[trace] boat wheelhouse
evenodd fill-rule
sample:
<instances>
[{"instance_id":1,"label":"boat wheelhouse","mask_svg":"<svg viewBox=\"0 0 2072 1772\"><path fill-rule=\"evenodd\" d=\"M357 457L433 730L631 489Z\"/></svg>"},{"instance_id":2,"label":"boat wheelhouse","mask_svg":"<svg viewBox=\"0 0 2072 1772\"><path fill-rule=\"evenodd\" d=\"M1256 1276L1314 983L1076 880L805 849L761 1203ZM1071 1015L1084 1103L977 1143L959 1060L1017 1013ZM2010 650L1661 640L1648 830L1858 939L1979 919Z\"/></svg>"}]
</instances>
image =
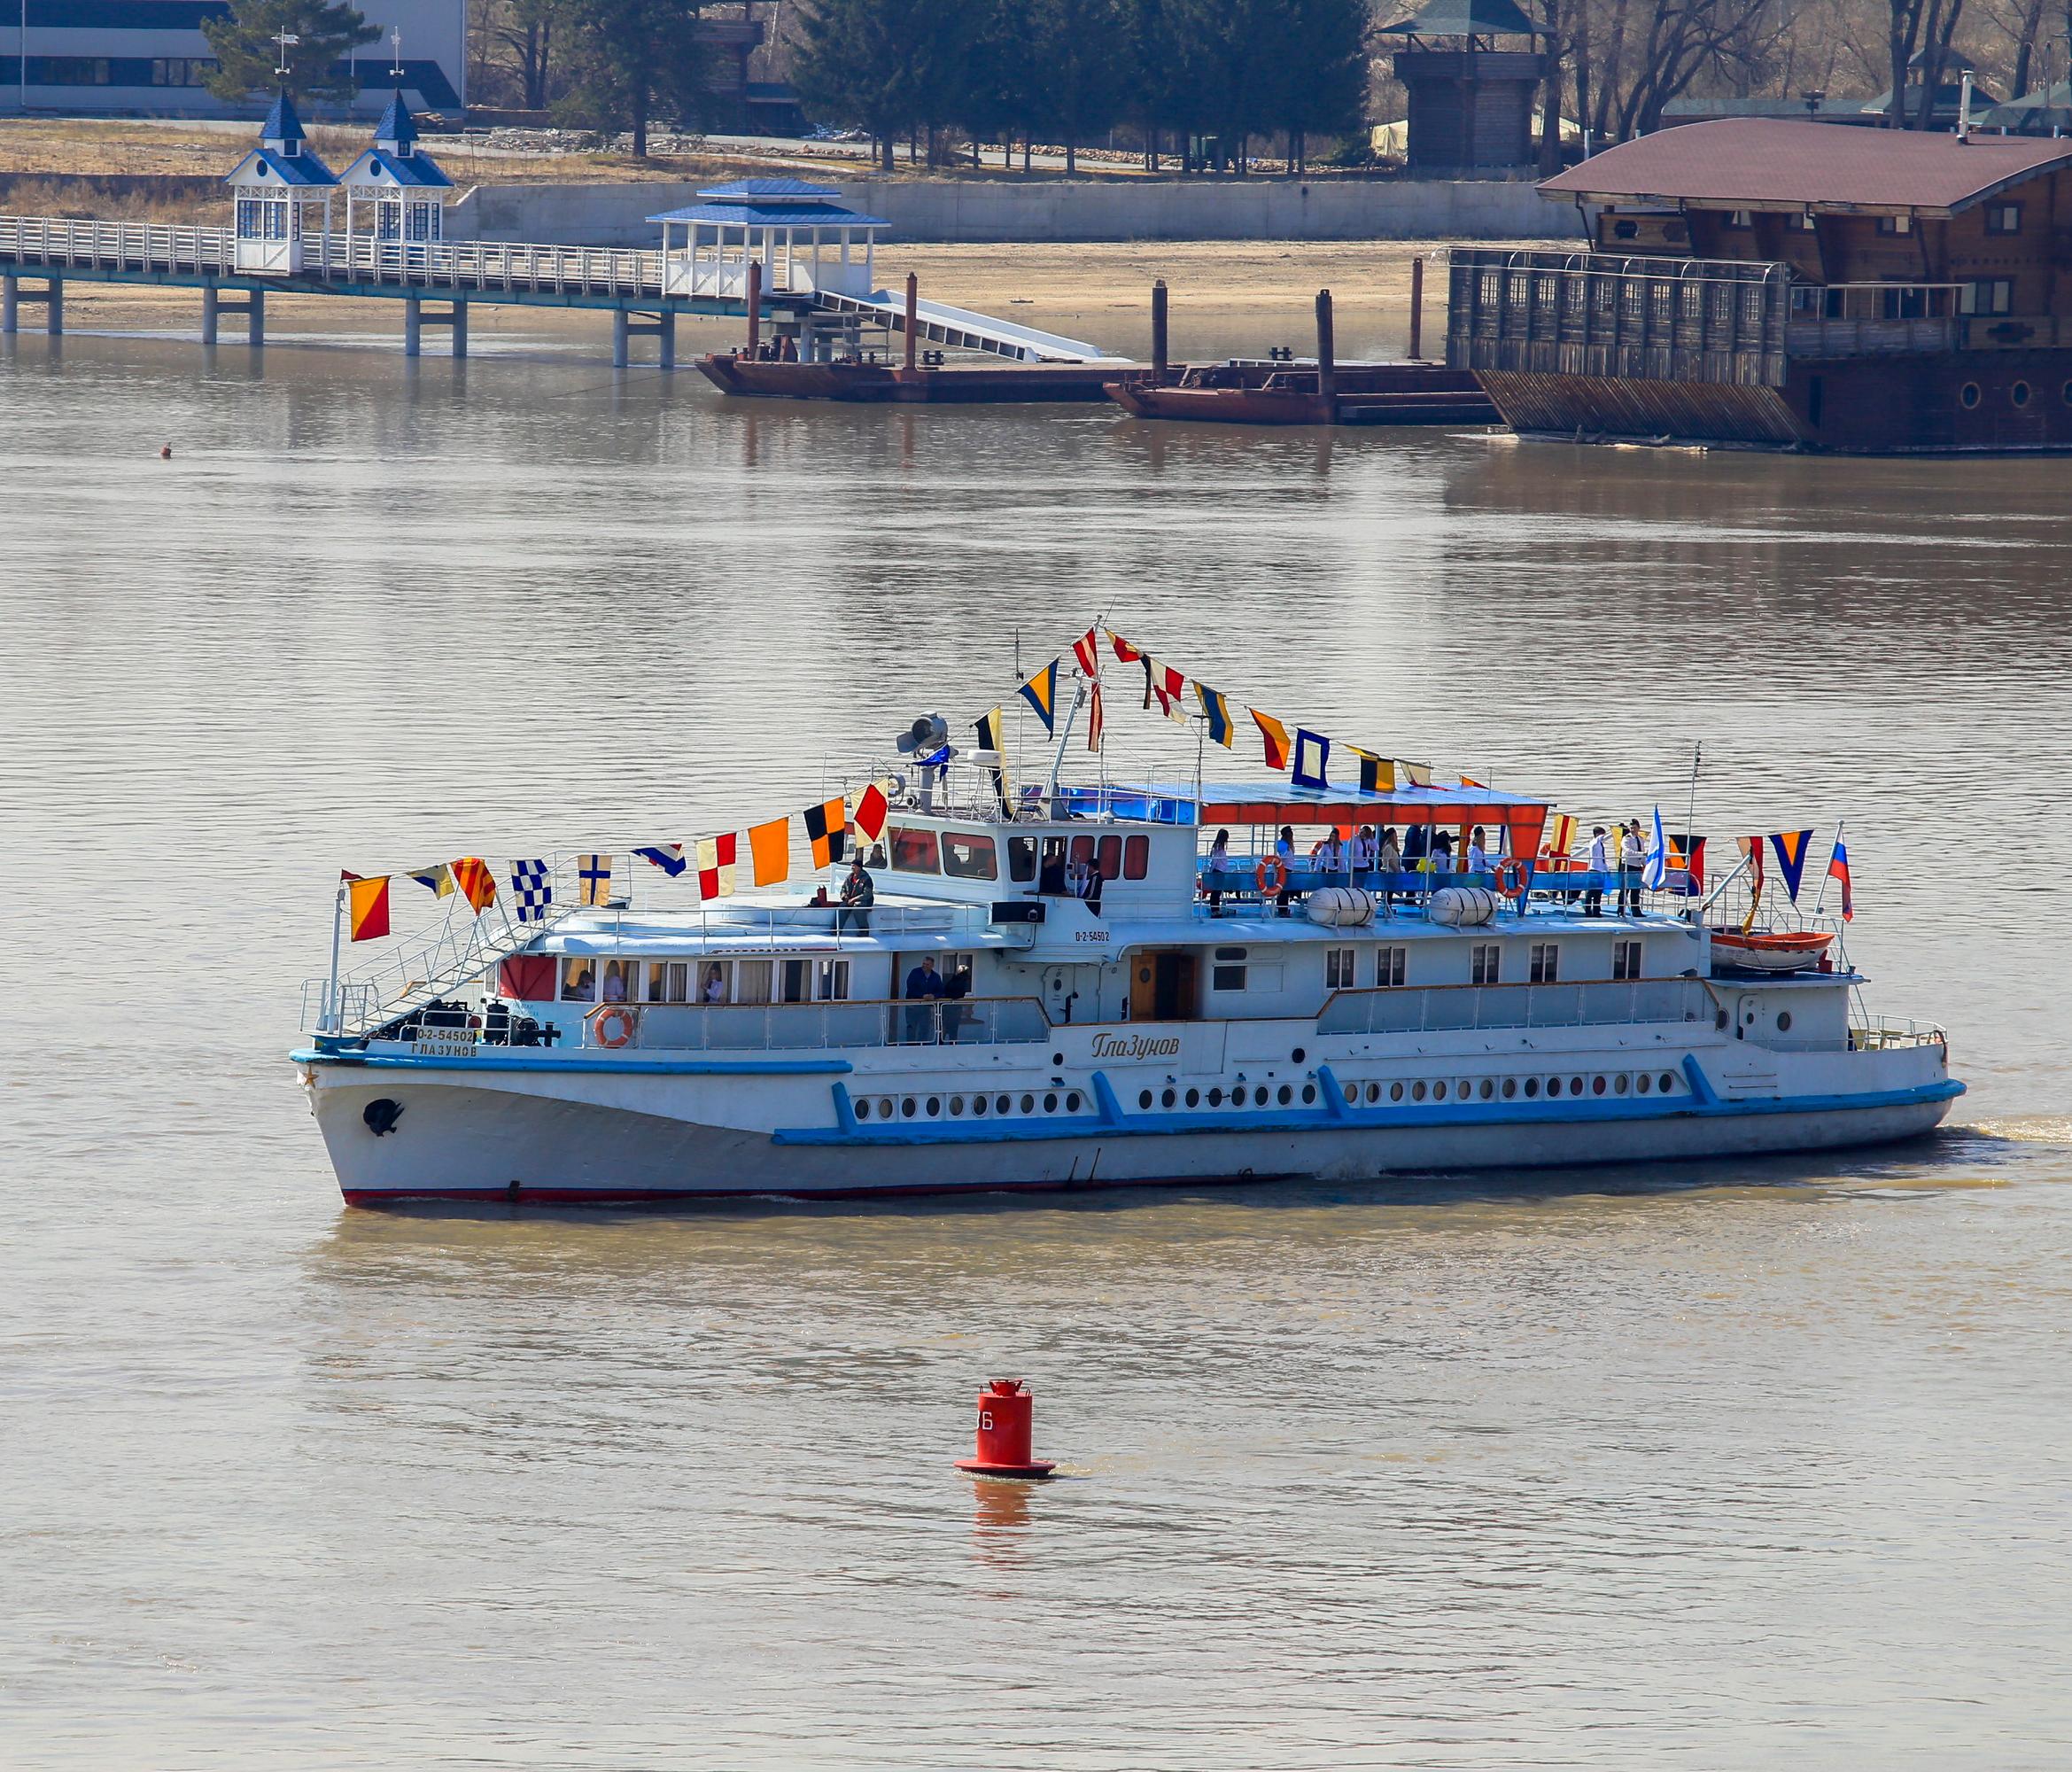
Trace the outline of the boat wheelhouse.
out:
<instances>
[{"instance_id":1,"label":"boat wheelhouse","mask_svg":"<svg viewBox=\"0 0 2072 1772\"><path fill-rule=\"evenodd\" d=\"M1546 851L1547 802L1471 786L1308 792L1281 781L1003 789L980 756L896 776L884 822L860 851L875 890L868 907L838 903L846 861L818 876L820 890L689 901L688 885L640 866L638 886L559 910L599 858L552 862L555 906L540 923L504 922L498 905L361 975L312 982L307 1045L295 1054L346 1199L632 1202L757 1193L818 1196L1269 1179L1728 1155L1874 1143L1932 1129L1958 1093L1940 1030L1869 1020L1848 962L1767 976L1717 960L1708 923L1734 880L1699 898L1688 874L1594 874ZM1486 868L1357 866L1336 838L1385 828L1408 838L1457 837L1463 859L1478 831Z\"/></svg>"}]
</instances>

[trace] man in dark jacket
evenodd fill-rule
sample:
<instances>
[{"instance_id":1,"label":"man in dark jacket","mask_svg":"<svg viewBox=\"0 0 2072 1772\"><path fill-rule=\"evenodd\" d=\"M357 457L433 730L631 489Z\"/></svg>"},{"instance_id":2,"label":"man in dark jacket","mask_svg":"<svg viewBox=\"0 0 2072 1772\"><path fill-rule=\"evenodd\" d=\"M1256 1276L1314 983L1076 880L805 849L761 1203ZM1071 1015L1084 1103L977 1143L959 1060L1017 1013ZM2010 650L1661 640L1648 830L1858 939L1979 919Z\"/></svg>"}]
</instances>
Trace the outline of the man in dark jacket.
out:
<instances>
[{"instance_id":1,"label":"man in dark jacket","mask_svg":"<svg viewBox=\"0 0 2072 1772\"><path fill-rule=\"evenodd\" d=\"M924 955L906 976L904 994L911 1006L905 1011L907 1041L914 1043L927 1043L933 1038L939 1013L934 1006L944 996L944 983L931 955Z\"/></svg>"}]
</instances>

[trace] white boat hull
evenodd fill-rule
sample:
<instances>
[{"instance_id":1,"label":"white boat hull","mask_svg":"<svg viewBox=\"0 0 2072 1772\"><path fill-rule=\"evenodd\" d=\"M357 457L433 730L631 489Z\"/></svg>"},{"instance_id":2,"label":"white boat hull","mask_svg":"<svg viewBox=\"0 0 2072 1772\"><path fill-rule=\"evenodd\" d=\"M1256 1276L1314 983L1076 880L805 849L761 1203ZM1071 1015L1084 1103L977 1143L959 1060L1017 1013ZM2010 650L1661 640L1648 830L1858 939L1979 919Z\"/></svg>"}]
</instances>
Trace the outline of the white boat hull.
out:
<instances>
[{"instance_id":1,"label":"white boat hull","mask_svg":"<svg viewBox=\"0 0 2072 1772\"><path fill-rule=\"evenodd\" d=\"M1153 1061L1011 1071L998 1053L886 1054L878 1066L837 1059L708 1060L667 1066L572 1058L430 1061L303 1057L303 1073L345 1199L359 1205L438 1200L620 1204L761 1195L825 1197L1253 1181L1290 1177L1356 1181L1393 1174L1715 1158L1870 1145L1919 1135L1939 1124L1962 1086L1948 1078L1942 1046L1793 1054L1789 1092L1779 1085L1775 1053L1730 1040L1668 1047L1663 1030L1621 1030L1619 1038L1557 1050L1463 1038L1383 1056L1375 1039L1338 1041L1296 1064L1250 1065L1246 1106L1207 1105L1208 1080L1160 1064L1163 1029L1134 1033ZM385 1133L372 1131L366 1109L383 1100L400 1109ZM1447 1081L1447 1100L1433 1099L1430 1078ZM1558 1101L1543 1092L1556 1076L1564 1084Z\"/></svg>"}]
</instances>

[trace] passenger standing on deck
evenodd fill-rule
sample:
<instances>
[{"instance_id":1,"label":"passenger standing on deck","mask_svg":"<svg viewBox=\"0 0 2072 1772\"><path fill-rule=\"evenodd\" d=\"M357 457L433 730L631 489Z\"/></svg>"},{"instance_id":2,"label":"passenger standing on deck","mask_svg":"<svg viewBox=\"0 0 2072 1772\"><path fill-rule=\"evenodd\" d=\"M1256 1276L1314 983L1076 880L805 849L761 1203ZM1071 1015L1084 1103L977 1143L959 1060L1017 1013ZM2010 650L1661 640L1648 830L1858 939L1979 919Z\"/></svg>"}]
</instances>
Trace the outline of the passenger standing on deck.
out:
<instances>
[{"instance_id":1,"label":"passenger standing on deck","mask_svg":"<svg viewBox=\"0 0 2072 1772\"><path fill-rule=\"evenodd\" d=\"M1298 859L1292 826L1282 826L1274 851L1284 876L1283 885L1275 898L1279 915L1290 915L1289 906L1292 897L1292 879Z\"/></svg>"},{"instance_id":2,"label":"passenger standing on deck","mask_svg":"<svg viewBox=\"0 0 2072 1772\"><path fill-rule=\"evenodd\" d=\"M1351 844L1350 866L1354 876L1362 876L1371 873L1377 866L1377 841L1375 827L1362 824L1356 830Z\"/></svg>"},{"instance_id":3,"label":"passenger standing on deck","mask_svg":"<svg viewBox=\"0 0 2072 1772\"><path fill-rule=\"evenodd\" d=\"M1211 877L1219 877L1230 869L1231 863L1230 850L1230 832L1226 829L1219 829L1207 860L1207 869ZM1219 916L1222 892L1220 886L1211 885L1206 888L1211 917Z\"/></svg>"},{"instance_id":4,"label":"passenger standing on deck","mask_svg":"<svg viewBox=\"0 0 2072 1772\"><path fill-rule=\"evenodd\" d=\"M1385 876L1392 876L1402 870L1404 859L1393 826L1382 829L1375 864L1377 871ZM1390 885L1385 882L1383 901L1385 907L1395 903L1395 893Z\"/></svg>"},{"instance_id":5,"label":"passenger standing on deck","mask_svg":"<svg viewBox=\"0 0 2072 1772\"><path fill-rule=\"evenodd\" d=\"M1483 828L1478 827L1473 829L1466 853L1464 870L1471 874L1486 873L1489 870L1490 863L1485 849L1485 833Z\"/></svg>"},{"instance_id":6,"label":"passenger standing on deck","mask_svg":"<svg viewBox=\"0 0 2072 1772\"><path fill-rule=\"evenodd\" d=\"M1430 827L1415 822L1408 827L1401 850L1401 857L1404 871L1415 873L1425 871L1421 866L1429 853L1431 836Z\"/></svg>"},{"instance_id":7,"label":"passenger standing on deck","mask_svg":"<svg viewBox=\"0 0 2072 1772\"><path fill-rule=\"evenodd\" d=\"M1602 916L1603 876L1610 868L1606 828L1601 825L1595 826L1587 853L1587 864L1593 884L1586 890L1584 915L1587 917Z\"/></svg>"},{"instance_id":8,"label":"passenger standing on deck","mask_svg":"<svg viewBox=\"0 0 2072 1772\"><path fill-rule=\"evenodd\" d=\"M869 913L874 903L874 882L865 867L862 855L852 856L852 865L841 890L837 924L839 932L868 934Z\"/></svg>"},{"instance_id":9,"label":"passenger standing on deck","mask_svg":"<svg viewBox=\"0 0 2072 1772\"><path fill-rule=\"evenodd\" d=\"M1641 913L1641 870L1645 859L1638 820L1631 820L1621 827L1619 862L1621 874L1618 906L1620 914L1637 916Z\"/></svg>"},{"instance_id":10,"label":"passenger standing on deck","mask_svg":"<svg viewBox=\"0 0 2072 1772\"><path fill-rule=\"evenodd\" d=\"M910 970L905 982L905 995L911 1005L905 1011L906 1039L911 1043L927 1043L937 1025L938 1010L935 1006L944 997L945 983L937 972L932 955L923 955L919 964Z\"/></svg>"}]
</instances>

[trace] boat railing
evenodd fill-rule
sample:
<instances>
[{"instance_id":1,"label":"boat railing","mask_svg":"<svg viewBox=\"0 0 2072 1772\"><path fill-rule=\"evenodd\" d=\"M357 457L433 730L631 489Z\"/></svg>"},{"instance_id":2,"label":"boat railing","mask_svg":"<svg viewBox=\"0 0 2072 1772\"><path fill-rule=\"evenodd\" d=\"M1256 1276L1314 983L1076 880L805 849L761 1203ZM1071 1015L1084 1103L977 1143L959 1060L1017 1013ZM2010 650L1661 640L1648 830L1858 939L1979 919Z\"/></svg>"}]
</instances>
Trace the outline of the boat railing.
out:
<instances>
[{"instance_id":1,"label":"boat railing","mask_svg":"<svg viewBox=\"0 0 2072 1772\"><path fill-rule=\"evenodd\" d=\"M1568 983L1408 987L1339 991L1327 1001L1318 1017L1319 1034L1387 1034L1695 1022L1711 1019L1711 1010L1701 980L1666 978Z\"/></svg>"},{"instance_id":2,"label":"boat railing","mask_svg":"<svg viewBox=\"0 0 2072 1772\"><path fill-rule=\"evenodd\" d=\"M857 1047L958 1045L1044 1042L1051 1034L1051 1022L1039 1000L1025 998L932 1000L862 999L803 1004L632 1004L602 1006L583 1022L584 1047L628 1047L642 1051L793 1051L823 1053Z\"/></svg>"},{"instance_id":3,"label":"boat railing","mask_svg":"<svg viewBox=\"0 0 2072 1772\"><path fill-rule=\"evenodd\" d=\"M1938 1025L1904 1019L1878 1017L1850 1027L1850 1046L1852 1051L1877 1051L1930 1045L1948 1046L1947 1032Z\"/></svg>"},{"instance_id":4,"label":"boat railing","mask_svg":"<svg viewBox=\"0 0 2072 1772\"><path fill-rule=\"evenodd\" d=\"M1288 869L1286 890L1295 899L1323 888L1352 886L1370 892L1384 916L1408 907L1418 913L1434 891L1451 887L1478 887L1500 891L1516 877L1502 870L1509 863L1481 871L1405 869L1393 872L1341 869L1331 872L1302 863ZM1533 866L1526 899L1517 902L1521 911L1528 903L1574 905L1591 890L1612 898L1623 890L1641 891L1649 903L1666 899L1680 908L1688 899L1684 869L1670 869L1661 890L1645 888L1642 869L1591 871L1583 867L1555 867L1543 859ZM1268 902L1277 895L1261 890L1256 880L1261 859L1234 858L1231 868L1220 871L1203 867L1199 869L1199 890L1242 902ZM1206 902L1196 905L1197 915L1207 915Z\"/></svg>"}]
</instances>

